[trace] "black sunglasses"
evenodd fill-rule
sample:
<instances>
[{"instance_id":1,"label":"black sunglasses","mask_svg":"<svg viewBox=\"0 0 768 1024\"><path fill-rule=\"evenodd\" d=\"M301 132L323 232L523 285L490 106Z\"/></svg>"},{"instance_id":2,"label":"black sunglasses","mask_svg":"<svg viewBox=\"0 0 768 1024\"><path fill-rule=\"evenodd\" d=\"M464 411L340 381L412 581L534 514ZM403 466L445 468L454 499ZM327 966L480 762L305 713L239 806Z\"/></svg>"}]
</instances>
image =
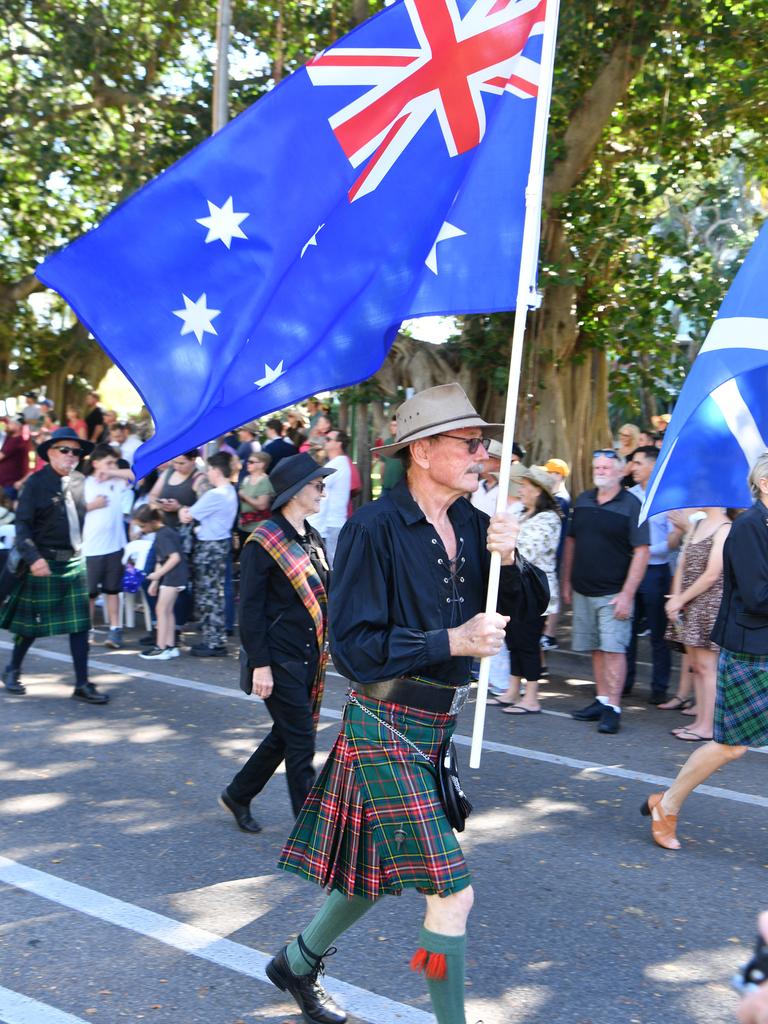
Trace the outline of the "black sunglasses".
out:
<instances>
[{"instance_id":1,"label":"black sunglasses","mask_svg":"<svg viewBox=\"0 0 768 1024\"><path fill-rule=\"evenodd\" d=\"M51 449L51 450L59 452L63 454L67 455L82 456L82 449L78 447L74 448L69 446L58 446Z\"/></svg>"},{"instance_id":2,"label":"black sunglasses","mask_svg":"<svg viewBox=\"0 0 768 1024\"><path fill-rule=\"evenodd\" d=\"M597 458L603 456L612 459L616 459L619 457L617 452L611 449L599 449L593 451L593 458Z\"/></svg>"},{"instance_id":3,"label":"black sunglasses","mask_svg":"<svg viewBox=\"0 0 768 1024\"><path fill-rule=\"evenodd\" d=\"M457 435L441 434L439 436L458 440L467 445L469 454L475 454L480 446L482 445L486 452L487 452L492 439L487 438L465 438Z\"/></svg>"}]
</instances>

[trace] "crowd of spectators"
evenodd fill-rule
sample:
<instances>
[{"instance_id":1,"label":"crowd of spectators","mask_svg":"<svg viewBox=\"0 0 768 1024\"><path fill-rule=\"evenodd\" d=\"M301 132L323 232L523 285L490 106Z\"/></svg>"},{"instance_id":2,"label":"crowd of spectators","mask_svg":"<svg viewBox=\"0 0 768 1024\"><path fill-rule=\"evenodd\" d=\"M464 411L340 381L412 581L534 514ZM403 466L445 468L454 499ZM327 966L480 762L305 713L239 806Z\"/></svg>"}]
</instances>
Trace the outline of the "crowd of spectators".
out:
<instances>
[{"instance_id":1,"label":"crowd of spectators","mask_svg":"<svg viewBox=\"0 0 768 1024\"><path fill-rule=\"evenodd\" d=\"M540 466L526 464L526 450L514 442L507 510L521 520L520 547L525 557L547 573L551 598L545 616L533 623L510 623L506 650L493 661L492 699L509 716L540 713L539 685L547 676L546 653L558 647L557 631L563 605L573 604L572 648L591 654L597 698L574 717L597 722L599 731L614 733L620 728L621 700L634 687L637 635L650 634L653 666L649 701L661 709L695 715L694 722L674 733L685 742L711 737L716 650L707 636L722 583L722 543L727 534L725 510L689 510L658 516L638 527L638 513L669 418L657 417L651 430L623 423L613 447L594 452L593 487L572 499L566 487L571 468L555 454ZM181 454L141 481L134 481L131 466L141 439L135 426L102 406L98 393L89 391L81 408L72 403L64 409L63 424L96 447L82 467L86 475L83 538L92 620L91 641L123 648L124 589L141 578L150 628L138 646L141 658L166 660L187 653L200 658L226 655L228 637L234 634L239 554L257 525L268 518L274 491L269 477L284 458L304 452L336 472L328 476L319 512L308 520L322 538L331 567L339 534L361 489L359 473L349 454L350 438L316 398L261 423L250 423L197 449ZM0 468L6 547L12 535L13 505L26 479L42 465L35 451L60 424L50 400L26 394L17 417L6 417L0 453ZM497 507L501 444L492 440L472 504L491 515ZM382 455L375 462L380 492L391 491L403 474L401 459ZM670 699L671 648L675 645L686 654L679 690ZM195 625L200 634L182 646L181 637ZM709 618L697 614L705 606Z\"/></svg>"},{"instance_id":2,"label":"crowd of spectators","mask_svg":"<svg viewBox=\"0 0 768 1024\"><path fill-rule=\"evenodd\" d=\"M269 477L283 458L307 451L318 463L331 465L333 482L312 520L332 556L337 536L352 509L353 497L360 493L360 475L348 455L349 435L334 426L330 409L315 399L262 423L250 423L161 465L145 479L135 480L131 466L143 438L139 426L104 407L97 391L85 394L81 405L69 403L59 418L50 399L29 393L16 403L17 414L3 417L0 426L0 535L5 552L14 545L14 507L25 481L46 464L37 453L56 430L65 427L86 446L94 448L78 467L84 476L82 540L91 615L90 643L124 649L125 594L138 595L150 629L134 648L143 659L164 660L180 656L213 657L227 654L227 639L235 633L239 554L257 524L269 518L274 491ZM183 633L195 627L199 635L182 644Z\"/></svg>"}]
</instances>

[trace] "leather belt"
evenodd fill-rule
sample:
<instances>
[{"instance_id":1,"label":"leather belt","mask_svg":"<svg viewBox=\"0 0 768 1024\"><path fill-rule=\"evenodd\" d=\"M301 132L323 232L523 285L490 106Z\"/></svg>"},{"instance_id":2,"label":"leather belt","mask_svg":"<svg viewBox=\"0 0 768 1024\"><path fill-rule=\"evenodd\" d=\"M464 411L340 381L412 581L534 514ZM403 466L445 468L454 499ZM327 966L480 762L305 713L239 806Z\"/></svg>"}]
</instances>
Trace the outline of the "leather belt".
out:
<instances>
[{"instance_id":1,"label":"leather belt","mask_svg":"<svg viewBox=\"0 0 768 1024\"><path fill-rule=\"evenodd\" d=\"M422 680L415 677L399 677L368 684L355 683L354 687L363 695L374 699L394 703L432 712L456 715L466 703L471 689L469 684L459 687Z\"/></svg>"},{"instance_id":2,"label":"leather belt","mask_svg":"<svg viewBox=\"0 0 768 1024\"><path fill-rule=\"evenodd\" d=\"M54 549L41 547L39 550L41 554L46 560L50 560L58 562L70 561L77 554L72 548L62 549Z\"/></svg>"}]
</instances>

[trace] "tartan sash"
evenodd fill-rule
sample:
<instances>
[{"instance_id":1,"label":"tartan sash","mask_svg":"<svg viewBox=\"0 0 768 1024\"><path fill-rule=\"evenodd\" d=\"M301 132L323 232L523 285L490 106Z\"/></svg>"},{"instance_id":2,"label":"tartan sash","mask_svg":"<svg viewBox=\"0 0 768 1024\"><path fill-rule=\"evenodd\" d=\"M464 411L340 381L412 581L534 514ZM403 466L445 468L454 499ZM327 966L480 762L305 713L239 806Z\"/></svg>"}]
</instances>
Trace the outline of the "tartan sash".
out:
<instances>
[{"instance_id":1,"label":"tartan sash","mask_svg":"<svg viewBox=\"0 0 768 1024\"><path fill-rule=\"evenodd\" d=\"M325 672L328 659L326 648L327 626L327 594L322 582L313 567L309 557L298 542L289 540L278 524L272 520L267 520L256 527L250 534L246 543L254 541L259 544L283 572L312 618L320 655L317 670L310 693L313 720L316 730L318 725L320 709L325 683Z\"/></svg>"}]
</instances>

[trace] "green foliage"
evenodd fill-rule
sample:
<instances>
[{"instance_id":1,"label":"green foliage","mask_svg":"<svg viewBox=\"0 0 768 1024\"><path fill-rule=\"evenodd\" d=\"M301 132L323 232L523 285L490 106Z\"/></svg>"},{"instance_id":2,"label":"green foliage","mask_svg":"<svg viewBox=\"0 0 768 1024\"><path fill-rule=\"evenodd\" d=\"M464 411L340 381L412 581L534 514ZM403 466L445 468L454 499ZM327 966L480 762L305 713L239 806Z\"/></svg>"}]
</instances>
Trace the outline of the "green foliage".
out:
<instances>
[{"instance_id":1,"label":"green foliage","mask_svg":"<svg viewBox=\"0 0 768 1024\"><path fill-rule=\"evenodd\" d=\"M755 184L765 181L768 80L764 56L768 11L763 0L572 0L562 6L548 152L549 170L568 158L566 132L619 52L625 62L647 54L620 102L602 118L598 141L564 195L554 196L544 229L540 286L545 294L563 285L571 289L577 324L575 344L566 352L544 337L528 368L523 390L541 399L540 367L549 360L579 363L596 348L610 358L613 410L618 418L646 418L656 403L666 406L703 336L756 227ZM79 336L64 305L54 297L31 311L29 276L43 256L91 227L116 204L209 135L216 0L5 0L0 9L0 342L0 385L5 391L39 384L51 365L88 378L93 348ZM346 30L365 12L366 0L238 0L234 4L230 104L234 115ZM513 317L505 315L463 317L461 336L446 345L447 359L476 369L482 392L504 391ZM692 337L690 348L674 343L680 333ZM354 396L371 399L378 392L362 388Z\"/></svg>"}]
</instances>

